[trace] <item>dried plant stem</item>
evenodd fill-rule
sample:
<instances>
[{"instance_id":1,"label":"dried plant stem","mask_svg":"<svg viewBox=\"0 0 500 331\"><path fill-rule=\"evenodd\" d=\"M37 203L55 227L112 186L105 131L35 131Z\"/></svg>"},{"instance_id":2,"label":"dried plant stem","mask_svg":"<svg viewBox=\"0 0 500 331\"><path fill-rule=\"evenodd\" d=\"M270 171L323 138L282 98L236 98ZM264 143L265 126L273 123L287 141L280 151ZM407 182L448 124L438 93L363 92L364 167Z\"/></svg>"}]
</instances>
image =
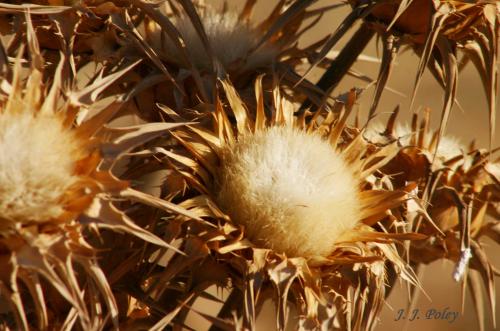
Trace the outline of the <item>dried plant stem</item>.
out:
<instances>
[{"instance_id":1,"label":"dried plant stem","mask_svg":"<svg viewBox=\"0 0 500 331\"><path fill-rule=\"evenodd\" d=\"M228 319L232 317L232 313L236 306L239 310L241 306L242 307L241 303L243 302L243 297L242 292L236 289L233 289L225 301L224 304L218 314L217 317L221 319ZM209 331L221 331L221 329L214 323L209 329Z\"/></svg>"},{"instance_id":2,"label":"dried plant stem","mask_svg":"<svg viewBox=\"0 0 500 331\"><path fill-rule=\"evenodd\" d=\"M391 263L386 263L386 268L387 276L385 290L385 298L387 299L392 292L392 290L398 278L398 275L393 264Z\"/></svg>"},{"instance_id":3,"label":"dried plant stem","mask_svg":"<svg viewBox=\"0 0 500 331\"><path fill-rule=\"evenodd\" d=\"M316 86L325 91L325 95L328 95L339 83L354 63L370 41L376 32L365 23L363 23L354 34L335 59L331 63L318 82ZM300 108L299 113L301 113L310 106L312 110L316 110L315 106L311 104L310 100L306 100Z\"/></svg>"}]
</instances>

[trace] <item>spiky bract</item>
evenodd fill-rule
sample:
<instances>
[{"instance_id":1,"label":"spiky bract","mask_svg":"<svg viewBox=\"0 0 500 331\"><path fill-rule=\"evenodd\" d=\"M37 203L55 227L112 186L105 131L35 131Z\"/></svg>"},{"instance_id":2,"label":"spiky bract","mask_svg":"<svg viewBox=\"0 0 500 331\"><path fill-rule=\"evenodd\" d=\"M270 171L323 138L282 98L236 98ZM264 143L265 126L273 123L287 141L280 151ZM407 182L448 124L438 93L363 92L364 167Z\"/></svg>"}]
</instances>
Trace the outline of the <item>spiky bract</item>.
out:
<instances>
[{"instance_id":1,"label":"spiky bract","mask_svg":"<svg viewBox=\"0 0 500 331\"><path fill-rule=\"evenodd\" d=\"M442 1L426 0L392 0L388 1L372 1L368 7L365 17L368 23L380 34L385 45L383 57L370 114L374 113L399 51L402 47L409 45L420 58L413 91L412 105L426 67L445 90L439 133L439 137L443 136L456 96L459 73L465 63L472 63L480 75L487 98L490 126L490 149L493 143L496 120L496 94L498 83L497 64L500 17L500 7L498 3L487 1L466 1L446 0ZM349 0L354 7L363 7L363 1ZM464 57L459 61L459 53Z\"/></svg>"}]
</instances>

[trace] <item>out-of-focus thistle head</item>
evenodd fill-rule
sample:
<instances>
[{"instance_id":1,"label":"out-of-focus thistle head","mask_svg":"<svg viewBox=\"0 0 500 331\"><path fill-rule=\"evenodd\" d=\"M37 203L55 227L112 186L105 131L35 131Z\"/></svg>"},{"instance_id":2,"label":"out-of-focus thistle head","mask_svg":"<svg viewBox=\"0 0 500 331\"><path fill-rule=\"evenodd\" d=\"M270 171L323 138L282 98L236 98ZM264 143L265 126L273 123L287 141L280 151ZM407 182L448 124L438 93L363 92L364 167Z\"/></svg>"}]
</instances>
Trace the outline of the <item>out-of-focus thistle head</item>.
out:
<instances>
[{"instance_id":1,"label":"out-of-focus thistle head","mask_svg":"<svg viewBox=\"0 0 500 331\"><path fill-rule=\"evenodd\" d=\"M229 11L220 12L212 8L205 7L200 9L198 13L208 43L209 49L207 50L205 45L191 18L185 14L173 17L172 21L179 33L192 65L202 72L210 72L214 70L213 66L222 66L216 69L227 73L231 76L271 66L279 60L278 55L279 49L269 42L257 47L264 31L252 25L248 20L242 19L238 13ZM159 27L152 27L156 34L156 48L165 58L170 58L179 65L185 65L182 56L170 39L163 37ZM216 61L215 65L212 61Z\"/></svg>"},{"instance_id":2,"label":"out-of-focus thistle head","mask_svg":"<svg viewBox=\"0 0 500 331\"><path fill-rule=\"evenodd\" d=\"M345 127L345 122L354 102L355 92L351 93L345 109L341 103L335 104L342 117L326 111L313 116L309 113L299 117L294 115L294 106L281 97L278 87L273 91L274 105L265 105L260 78L256 84L256 108L253 117L229 81L220 81L225 94L219 93L213 114L213 129L194 125L171 132L181 145L171 150L157 150L172 171L166 178L165 185L168 189L168 198L202 218L202 222L180 218L169 220L168 226L183 251L190 251L191 257L186 259L173 256L157 259L165 269L148 279L144 286L156 301L176 294L179 301L193 300L211 285L229 287L232 293L223 310L235 312L250 329L254 326L256 314L266 299L278 295L277 310L277 327L281 330L286 326L288 305L294 301L302 329L314 329L321 325L328 329L347 328L362 330L372 328L384 298L385 262L392 265L403 280L416 281L396 249L394 240L423 238L411 233L389 233L375 225L384 219L396 220L391 211L407 202L412 185L399 190L389 190L378 184L374 174L398 152L396 144L379 149L365 143L359 131ZM205 273L196 272L185 264L200 266ZM196 287L182 286L179 281L189 279L185 285L196 282ZM228 114L235 116L236 124L231 123ZM173 323L184 323L181 316ZM166 110L172 117L177 116L170 110Z\"/></svg>"},{"instance_id":3,"label":"out-of-focus thistle head","mask_svg":"<svg viewBox=\"0 0 500 331\"><path fill-rule=\"evenodd\" d=\"M445 90L445 99L440 126L440 135L443 135L451 109L455 101L459 72L467 63L472 63L479 73L487 96L490 125L490 144L493 144L497 85L497 66L500 12L500 6L497 1L411 0L370 1L350 0L352 6L359 9L366 4L366 22L379 33L384 43L384 49L381 68L378 79L377 90L372 109L373 114L399 49L405 46L410 47L421 57L416 77L412 100L414 99L426 66Z\"/></svg>"},{"instance_id":4,"label":"out-of-focus thistle head","mask_svg":"<svg viewBox=\"0 0 500 331\"><path fill-rule=\"evenodd\" d=\"M251 17L255 1L247 1L241 12L227 9L217 9L203 5L170 5L165 7L162 14L148 15L144 25L145 32L143 36L146 42L143 48L148 57L159 59L155 63L162 63L175 80L174 97L166 98L171 93L164 93L157 98L164 104L178 111L182 110L182 106L193 107L205 102L213 102L212 98L214 94L213 87L217 79L229 77L247 102L253 102L253 81L260 73L268 73L264 81L265 86L271 86L274 79L279 79L283 86L294 87L296 92L288 95L290 99L301 100L309 94L317 96L319 90L306 79L302 79L296 71L299 65L307 63L313 56L324 40L302 48L298 48L298 39L312 26L304 25L306 20L319 18L328 8L307 10L310 2L288 4L284 1L277 4L269 16L259 23L254 23ZM152 11L142 4L141 8L148 14Z\"/></svg>"},{"instance_id":5,"label":"out-of-focus thistle head","mask_svg":"<svg viewBox=\"0 0 500 331\"><path fill-rule=\"evenodd\" d=\"M112 324L118 327L118 311L113 292L98 262L98 252L89 242L97 240L95 231L105 229L130 234L143 241L166 247L170 246L159 238L137 225L112 203L117 198L150 202L153 198L129 188L128 182L120 180L111 172L114 164L124 153L150 139L164 133L169 127L167 123L150 124L112 130L103 126L125 103L118 95L105 106L96 104L100 91L121 78L133 65L104 74L100 72L83 87L77 88L69 77L68 63L63 55L51 80L44 78L45 66L29 16L26 16L27 46L20 48L20 54L13 65L4 62L2 66L0 97L0 270L0 327L26 330L34 328L40 330L77 324L84 329ZM30 62L22 58L25 49L29 50Z\"/></svg>"},{"instance_id":6,"label":"out-of-focus thistle head","mask_svg":"<svg viewBox=\"0 0 500 331\"><path fill-rule=\"evenodd\" d=\"M394 126L395 114L385 129L377 130L375 125L365 137L370 141L385 145L397 139L402 148L396 157L383 168L384 173L392 173L392 182L395 188L402 187L409 181L419 183L413 192L423 204L425 213L417 212L414 206L409 206L406 215L413 231L429 235L426 240L413 243L410 249L410 258L415 264L428 263L445 258L455 262L456 268L453 278L458 281L462 279L466 282L475 301L481 330L485 330L483 309L478 308L482 303L481 281L486 289L493 319L495 324L495 295L494 276L500 274L490 262L483 245L486 236L499 243L500 217L500 183L499 160L493 157L498 149L490 152L476 148L472 145L466 148L451 137L445 136L438 140L439 131L430 129L430 110L427 108L421 121L416 114L410 127ZM431 222L421 222L424 218Z\"/></svg>"},{"instance_id":7,"label":"out-of-focus thistle head","mask_svg":"<svg viewBox=\"0 0 500 331\"><path fill-rule=\"evenodd\" d=\"M402 147L418 147L421 154L426 156L427 159L433 161L433 168L444 167L445 163L459 156L465 155L468 149L455 137L450 135L445 135L438 140L438 132L433 131L426 127L424 132L418 128L415 130L411 125L398 123L388 131L388 127L380 122L370 122L364 133L364 138L374 144L384 145L397 139L399 143ZM463 158L461 160L453 163L454 167L460 165ZM430 110L426 110L427 116Z\"/></svg>"},{"instance_id":8,"label":"out-of-focus thistle head","mask_svg":"<svg viewBox=\"0 0 500 331\"><path fill-rule=\"evenodd\" d=\"M292 3L280 1L268 17L256 24L251 18L255 1L247 1L241 12L212 8L199 1L166 2L161 4L145 1L91 1L83 0L76 4L70 4L52 3L52 7L30 7L30 13L37 16L35 29L41 41L41 47L56 58L59 50L76 54L73 65L77 68L91 61L109 64L118 63L124 59L143 59L142 63L126 76L128 80L139 84L131 94L137 101L137 114L147 120L159 120L163 115L153 100L169 106L188 118L185 108L196 109L203 103L213 103L213 87L217 78L229 76L245 98L252 93L253 81L260 73L268 73L264 84L269 86L278 78L283 86L293 87L298 92L290 93L287 97L302 101L308 94L316 102L321 102L321 91L306 79L302 79L297 72L297 67L313 59L324 40L299 48L297 40L315 24L305 24L309 18L315 22L328 10L339 5L334 5L324 8L309 9L312 1ZM3 8L4 13L20 13L27 7L10 5ZM7 33L12 33L15 25L14 19L10 25L0 26ZM57 35L66 36L62 40Z\"/></svg>"}]
</instances>

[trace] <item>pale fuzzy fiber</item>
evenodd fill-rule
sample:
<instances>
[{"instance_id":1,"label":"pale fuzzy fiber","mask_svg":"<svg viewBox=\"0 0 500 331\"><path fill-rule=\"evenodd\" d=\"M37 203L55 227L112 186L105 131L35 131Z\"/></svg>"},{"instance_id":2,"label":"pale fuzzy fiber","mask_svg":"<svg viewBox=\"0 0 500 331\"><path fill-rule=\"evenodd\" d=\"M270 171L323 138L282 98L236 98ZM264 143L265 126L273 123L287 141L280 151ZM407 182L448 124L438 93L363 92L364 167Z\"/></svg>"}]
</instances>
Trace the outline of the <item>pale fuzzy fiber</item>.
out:
<instances>
[{"instance_id":1,"label":"pale fuzzy fiber","mask_svg":"<svg viewBox=\"0 0 500 331\"><path fill-rule=\"evenodd\" d=\"M358 196L358 182L340 154L327 142L317 135L286 127L273 127L269 129L241 137L235 145L225 147L222 154L217 199L223 209L235 223L244 225L247 235L256 245L266 247L291 256L328 256L340 235L354 227L360 219L360 204Z\"/></svg>"},{"instance_id":2,"label":"pale fuzzy fiber","mask_svg":"<svg viewBox=\"0 0 500 331\"><path fill-rule=\"evenodd\" d=\"M440 140L437 152L437 157L443 162L463 154L465 150L464 146L453 136L443 136ZM367 128L364 133L364 137L370 141L376 143L382 143L384 139L382 135L386 128L381 122L372 122ZM403 146L409 146L413 133L410 126L397 124L394 129L393 135L399 140ZM424 143L427 147L431 143L432 136L430 133Z\"/></svg>"},{"instance_id":3,"label":"pale fuzzy fiber","mask_svg":"<svg viewBox=\"0 0 500 331\"><path fill-rule=\"evenodd\" d=\"M278 53L277 49L268 45L264 45L247 57L248 53L257 43L260 37L250 23L239 20L236 13L229 12L222 14L210 9L206 9L199 13L203 25L214 55L227 71L229 70L232 64L246 70L253 69L265 65L270 65ZM201 40L189 17L185 16L174 18L174 23L185 43L188 52L194 65L199 69L210 69L212 65ZM176 49L172 42L167 42L167 51L171 51ZM180 56L175 52L174 57Z\"/></svg>"},{"instance_id":4,"label":"pale fuzzy fiber","mask_svg":"<svg viewBox=\"0 0 500 331\"><path fill-rule=\"evenodd\" d=\"M61 204L61 198L70 186L75 183L76 179L73 175L78 146L74 134L69 130L64 128L60 118L48 115L34 116L31 112L26 111L19 113L0 113L0 219L16 222L41 221L47 221L58 217L63 211Z\"/></svg>"}]
</instances>

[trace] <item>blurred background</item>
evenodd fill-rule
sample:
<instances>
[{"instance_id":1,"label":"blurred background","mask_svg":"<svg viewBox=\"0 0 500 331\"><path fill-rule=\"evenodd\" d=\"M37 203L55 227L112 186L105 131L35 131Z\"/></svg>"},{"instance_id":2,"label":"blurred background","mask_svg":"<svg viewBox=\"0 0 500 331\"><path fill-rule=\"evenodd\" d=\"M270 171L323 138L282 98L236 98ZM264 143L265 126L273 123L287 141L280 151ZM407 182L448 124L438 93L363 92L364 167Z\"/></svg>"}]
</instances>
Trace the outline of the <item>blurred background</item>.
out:
<instances>
[{"instance_id":1,"label":"blurred background","mask_svg":"<svg viewBox=\"0 0 500 331\"><path fill-rule=\"evenodd\" d=\"M443 320L422 319L411 322L396 321L398 310L407 308L408 299L407 288L403 283L397 283L384 307L377 330L415 331L420 330L432 331L442 330L464 331L479 330L473 304L467 289L462 312L462 284L454 281L452 277L454 266L450 261L438 261L425 267L420 277L423 288L427 295L421 294L415 307L423 314L430 309L454 311L459 312L459 316L453 323ZM488 148L488 113L485 95L479 77L473 66L469 64L459 75L457 99L463 109L454 106L447 128L447 134L455 137L466 146L473 140L482 148ZM409 107L411 95L419 59L410 50L399 56L387 85L398 92L385 91L378 108L378 119L384 123L397 105L401 106L399 122L409 122L411 115ZM435 129L439 123L443 99L442 89L430 74L426 73L419 89L414 107L417 111L429 106L432 110L432 125ZM299 44L303 46L319 40L328 34L333 33L343 19L351 10L346 6L326 13L314 28L304 35ZM278 0L257 1L253 18L256 23L267 17ZM352 68L372 78L376 77L379 69L378 63L358 61ZM334 92L333 96L343 93L354 87L365 87L367 83L352 77L346 77ZM273 330L275 325L272 305L270 303L268 311L260 316L258 330ZM361 119L366 118L372 97L373 87L365 92L357 105ZM500 266L500 259L492 242L486 240L485 245L494 265ZM363 54L373 57L379 58L376 39L372 41ZM197 330L204 330L204 323L201 317L192 316L190 326ZM246 0L230 0L227 5L235 11L240 11ZM493 330L488 304L484 302L486 314L485 330ZM322 71L314 71L306 77L314 83L319 79ZM331 5L334 1L328 0L317 1L314 8ZM498 147L500 142L498 131L500 122L497 116L497 134L492 147ZM222 5L223 0L206 0L207 4L218 7ZM333 50L340 50L348 39L347 35ZM500 308L495 311L497 323L500 321ZM203 310L217 311L218 307L203 307ZM500 301L500 296L497 291L497 301Z\"/></svg>"}]
</instances>

